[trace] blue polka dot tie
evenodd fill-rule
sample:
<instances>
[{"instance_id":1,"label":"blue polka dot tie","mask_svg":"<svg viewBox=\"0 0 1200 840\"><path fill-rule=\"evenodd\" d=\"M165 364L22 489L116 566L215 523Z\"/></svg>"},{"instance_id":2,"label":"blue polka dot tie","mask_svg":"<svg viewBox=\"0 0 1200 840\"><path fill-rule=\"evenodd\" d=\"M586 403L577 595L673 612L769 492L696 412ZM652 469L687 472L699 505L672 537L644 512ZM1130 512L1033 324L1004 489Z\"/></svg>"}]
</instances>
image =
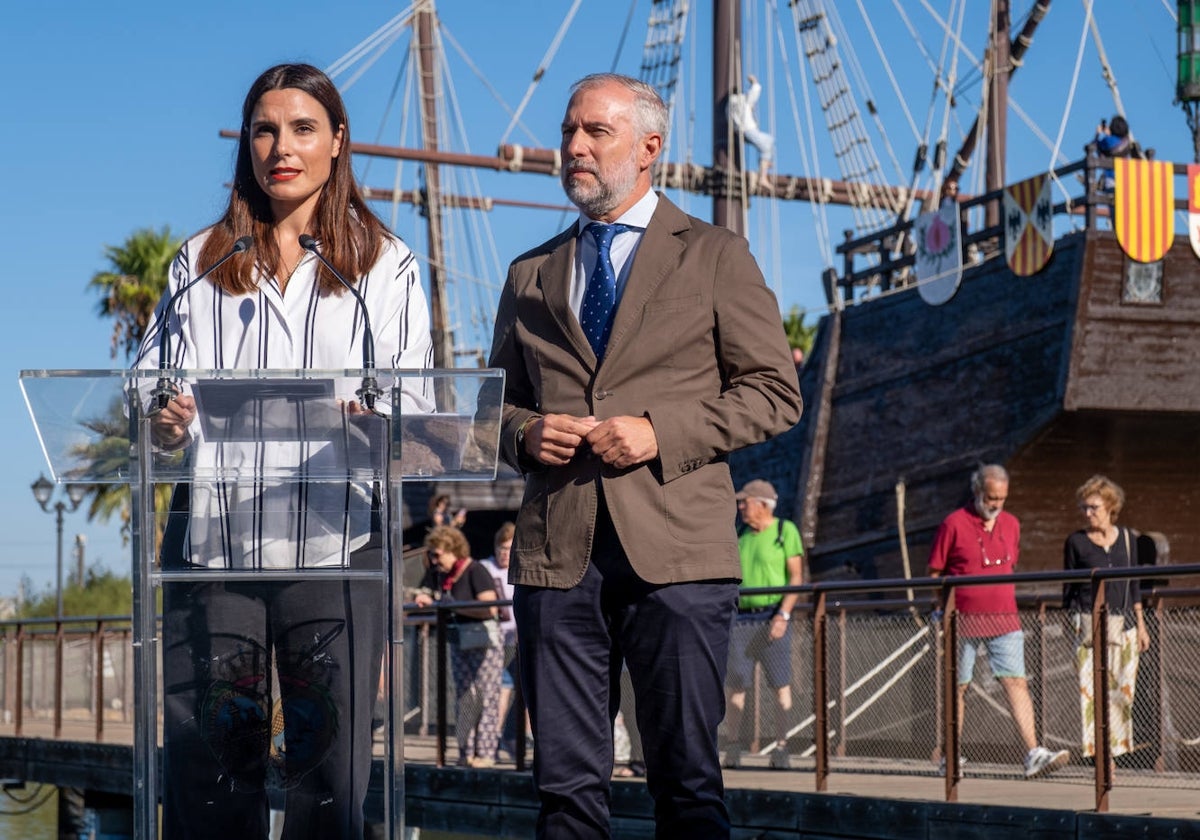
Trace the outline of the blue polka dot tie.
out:
<instances>
[{"instance_id":1,"label":"blue polka dot tie","mask_svg":"<svg viewBox=\"0 0 1200 840\"><path fill-rule=\"evenodd\" d=\"M593 222L584 229L594 237L598 253L596 263L586 288L580 314L580 323L599 361L603 357L611 331L616 301L616 275L610 256L611 244L616 234L632 229L619 223L610 225Z\"/></svg>"}]
</instances>

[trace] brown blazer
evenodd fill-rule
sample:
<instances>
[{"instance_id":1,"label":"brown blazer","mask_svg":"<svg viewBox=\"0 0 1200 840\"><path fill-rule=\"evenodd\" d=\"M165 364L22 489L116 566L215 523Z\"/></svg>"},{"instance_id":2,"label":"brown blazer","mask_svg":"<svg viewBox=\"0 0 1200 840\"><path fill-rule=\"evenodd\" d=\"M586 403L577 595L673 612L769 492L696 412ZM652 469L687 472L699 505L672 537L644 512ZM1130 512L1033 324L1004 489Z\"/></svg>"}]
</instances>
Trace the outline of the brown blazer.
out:
<instances>
[{"instance_id":1,"label":"brown blazer","mask_svg":"<svg viewBox=\"0 0 1200 840\"><path fill-rule=\"evenodd\" d=\"M507 371L500 455L528 476L514 539L510 579L515 583L563 589L579 583L589 562L598 503L603 499L625 552L638 575L652 583L741 578L734 521L737 506L726 458L728 452L784 432L798 421L801 409L798 381L776 302L742 237L689 216L661 195L631 267L601 367L568 303L577 232L576 225L512 262L499 304L490 364ZM607 418L620 415L645 416L652 422L660 449L658 459L625 470L607 466L583 448L567 466L547 468L517 451L516 431L530 415L551 413Z\"/></svg>"}]
</instances>

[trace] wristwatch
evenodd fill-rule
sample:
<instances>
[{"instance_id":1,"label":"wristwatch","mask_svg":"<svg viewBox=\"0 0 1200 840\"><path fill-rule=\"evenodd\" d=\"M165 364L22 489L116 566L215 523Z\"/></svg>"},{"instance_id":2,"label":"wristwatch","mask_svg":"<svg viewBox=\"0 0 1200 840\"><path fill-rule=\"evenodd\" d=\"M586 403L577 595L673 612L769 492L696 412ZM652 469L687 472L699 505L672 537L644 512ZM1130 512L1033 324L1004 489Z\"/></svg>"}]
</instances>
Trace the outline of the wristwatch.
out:
<instances>
[{"instance_id":1,"label":"wristwatch","mask_svg":"<svg viewBox=\"0 0 1200 840\"><path fill-rule=\"evenodd\" d=\"M526 419L517 430L515 438L517 449L522 452L527 429L532 423L541 418L541 416L535 414Z\"/></svg>"},{"instance_id":2,"label":"wristwatch","mask_svg":"<svg viewBox=\"0 0 1200 840\"><path fill-rule=\"evenodd\" d=\"M781 617L785 621L790 621L791 617L791 613L782 610L778 610L775 614L775 617Z\"/></svg>"}]
</instances>

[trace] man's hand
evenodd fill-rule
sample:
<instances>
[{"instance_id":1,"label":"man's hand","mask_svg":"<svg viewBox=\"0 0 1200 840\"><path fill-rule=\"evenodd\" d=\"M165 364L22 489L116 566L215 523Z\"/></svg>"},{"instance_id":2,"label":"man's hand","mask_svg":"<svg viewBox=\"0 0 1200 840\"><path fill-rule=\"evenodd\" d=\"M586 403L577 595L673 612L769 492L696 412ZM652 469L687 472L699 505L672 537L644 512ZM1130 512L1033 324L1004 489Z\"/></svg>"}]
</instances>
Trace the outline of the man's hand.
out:
<instances>
[{"instance_id":1,"label":"man's hand","mask_svg":"<svg viewBox=\"0 0 1200 840\"><path fill-rule=\"evenodd\" d=\"M524 444L525 453L539 462L549 466L561 466L567 464L573 457L586 436L598 425L594 417L579 417L563 414L548 414L529 424L525 429Z\"/></svg>"},{"instance_id":2,"label":"man's hand","mask_svg":"<svg viewBox=\"0 0 1200 840\"><path fill-rule=\"evenodd\" d=\"M645 417L619 416L599 422L585 436L593 452L607 464L620 468L625 468L649 461L657 457L659 452L655 431L650 421Z\"/></svg>"},{"instance_id":3,"label":"man's hand","mask_svg":"<svg viewBox=\"0 0 1200 840\"><path fill-rule=\"evenodd\" d=\"M162 410L155 413L151 419L151 428L152 438L156 446L163 450L170 451L181 448L188 440L188 429L196 414L195 399L191 395L182 394L173 398Z\"/></svg>"}]
</instances>

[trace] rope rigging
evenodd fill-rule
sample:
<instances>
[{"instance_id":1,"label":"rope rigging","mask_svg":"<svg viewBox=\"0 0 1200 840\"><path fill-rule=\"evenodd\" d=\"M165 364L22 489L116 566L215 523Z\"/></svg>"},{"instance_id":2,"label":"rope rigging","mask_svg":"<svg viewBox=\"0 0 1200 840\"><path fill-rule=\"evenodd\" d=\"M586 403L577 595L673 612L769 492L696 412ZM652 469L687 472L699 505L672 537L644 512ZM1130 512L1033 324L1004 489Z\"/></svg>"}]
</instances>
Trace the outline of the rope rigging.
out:
<instances>
[{"instance_id":1,"label":"rope rigging","mask_svg":"<svg viewBox=\"0 0 1200 840\"><path fill-rule=\"evenodd\" d=\"M583 0L575 0L566 14L555 36L538 66L522 100L517 107L516 111L509 125L501 136L500 145L506 143L508 138L536 89L557 52L570 25Z\"/></svg>"},{"instance_id":2,"label":"rope rigging","mask_svg":"<svg viewBox=\"0 0 1200 840\"><path fill-rule=\"evenodd\" d=\"M688 21L690 4L685 0L654 0L647 21L647 30L640 70L641 80L654 87L668 108L668 125L674 123L679 114L678 99L680 91L679 80L682 50ZM662 160L667 161L671 153L675 132L668 131L662 154ZM665 173L661 170L659 186L664 185Z\"/></svg>"},{"instance_id":3,"label":"rope rigging","mask_svg":"<svg viewBox=\"0 0 1200 840\"><path fill-rule=\"evenodd\" d=\"M802 52L811 68L819 102L833 146L833 152L843 179L861 185L862 189L855 194L852 206L856 229L861 232L887 227L890 222L890 214L867 200L875 188L887 186L881 166L868 136L838 50L838 40L830 23L831 12L827 6L814 0L796 0L792 5L793 22L802 42Z\"/></svg>"},{"instance_id":4,"label":"rope rigging","mask_svg":"<svg viewBox=\"0 0 1200 840\"><path fill-rule=\"evenodd\" d=\"M1053 175L1053 162L1061 146L1071 108L1074 98L1080 73L1082 61L1087 39L1088 31L1093 21L1093 0L1084 0L1086 20L1081 33L1070 86L1050 163L1048 167L1055 181L1058 181L1057 176Z\"/></svg>"}]
</instances>

